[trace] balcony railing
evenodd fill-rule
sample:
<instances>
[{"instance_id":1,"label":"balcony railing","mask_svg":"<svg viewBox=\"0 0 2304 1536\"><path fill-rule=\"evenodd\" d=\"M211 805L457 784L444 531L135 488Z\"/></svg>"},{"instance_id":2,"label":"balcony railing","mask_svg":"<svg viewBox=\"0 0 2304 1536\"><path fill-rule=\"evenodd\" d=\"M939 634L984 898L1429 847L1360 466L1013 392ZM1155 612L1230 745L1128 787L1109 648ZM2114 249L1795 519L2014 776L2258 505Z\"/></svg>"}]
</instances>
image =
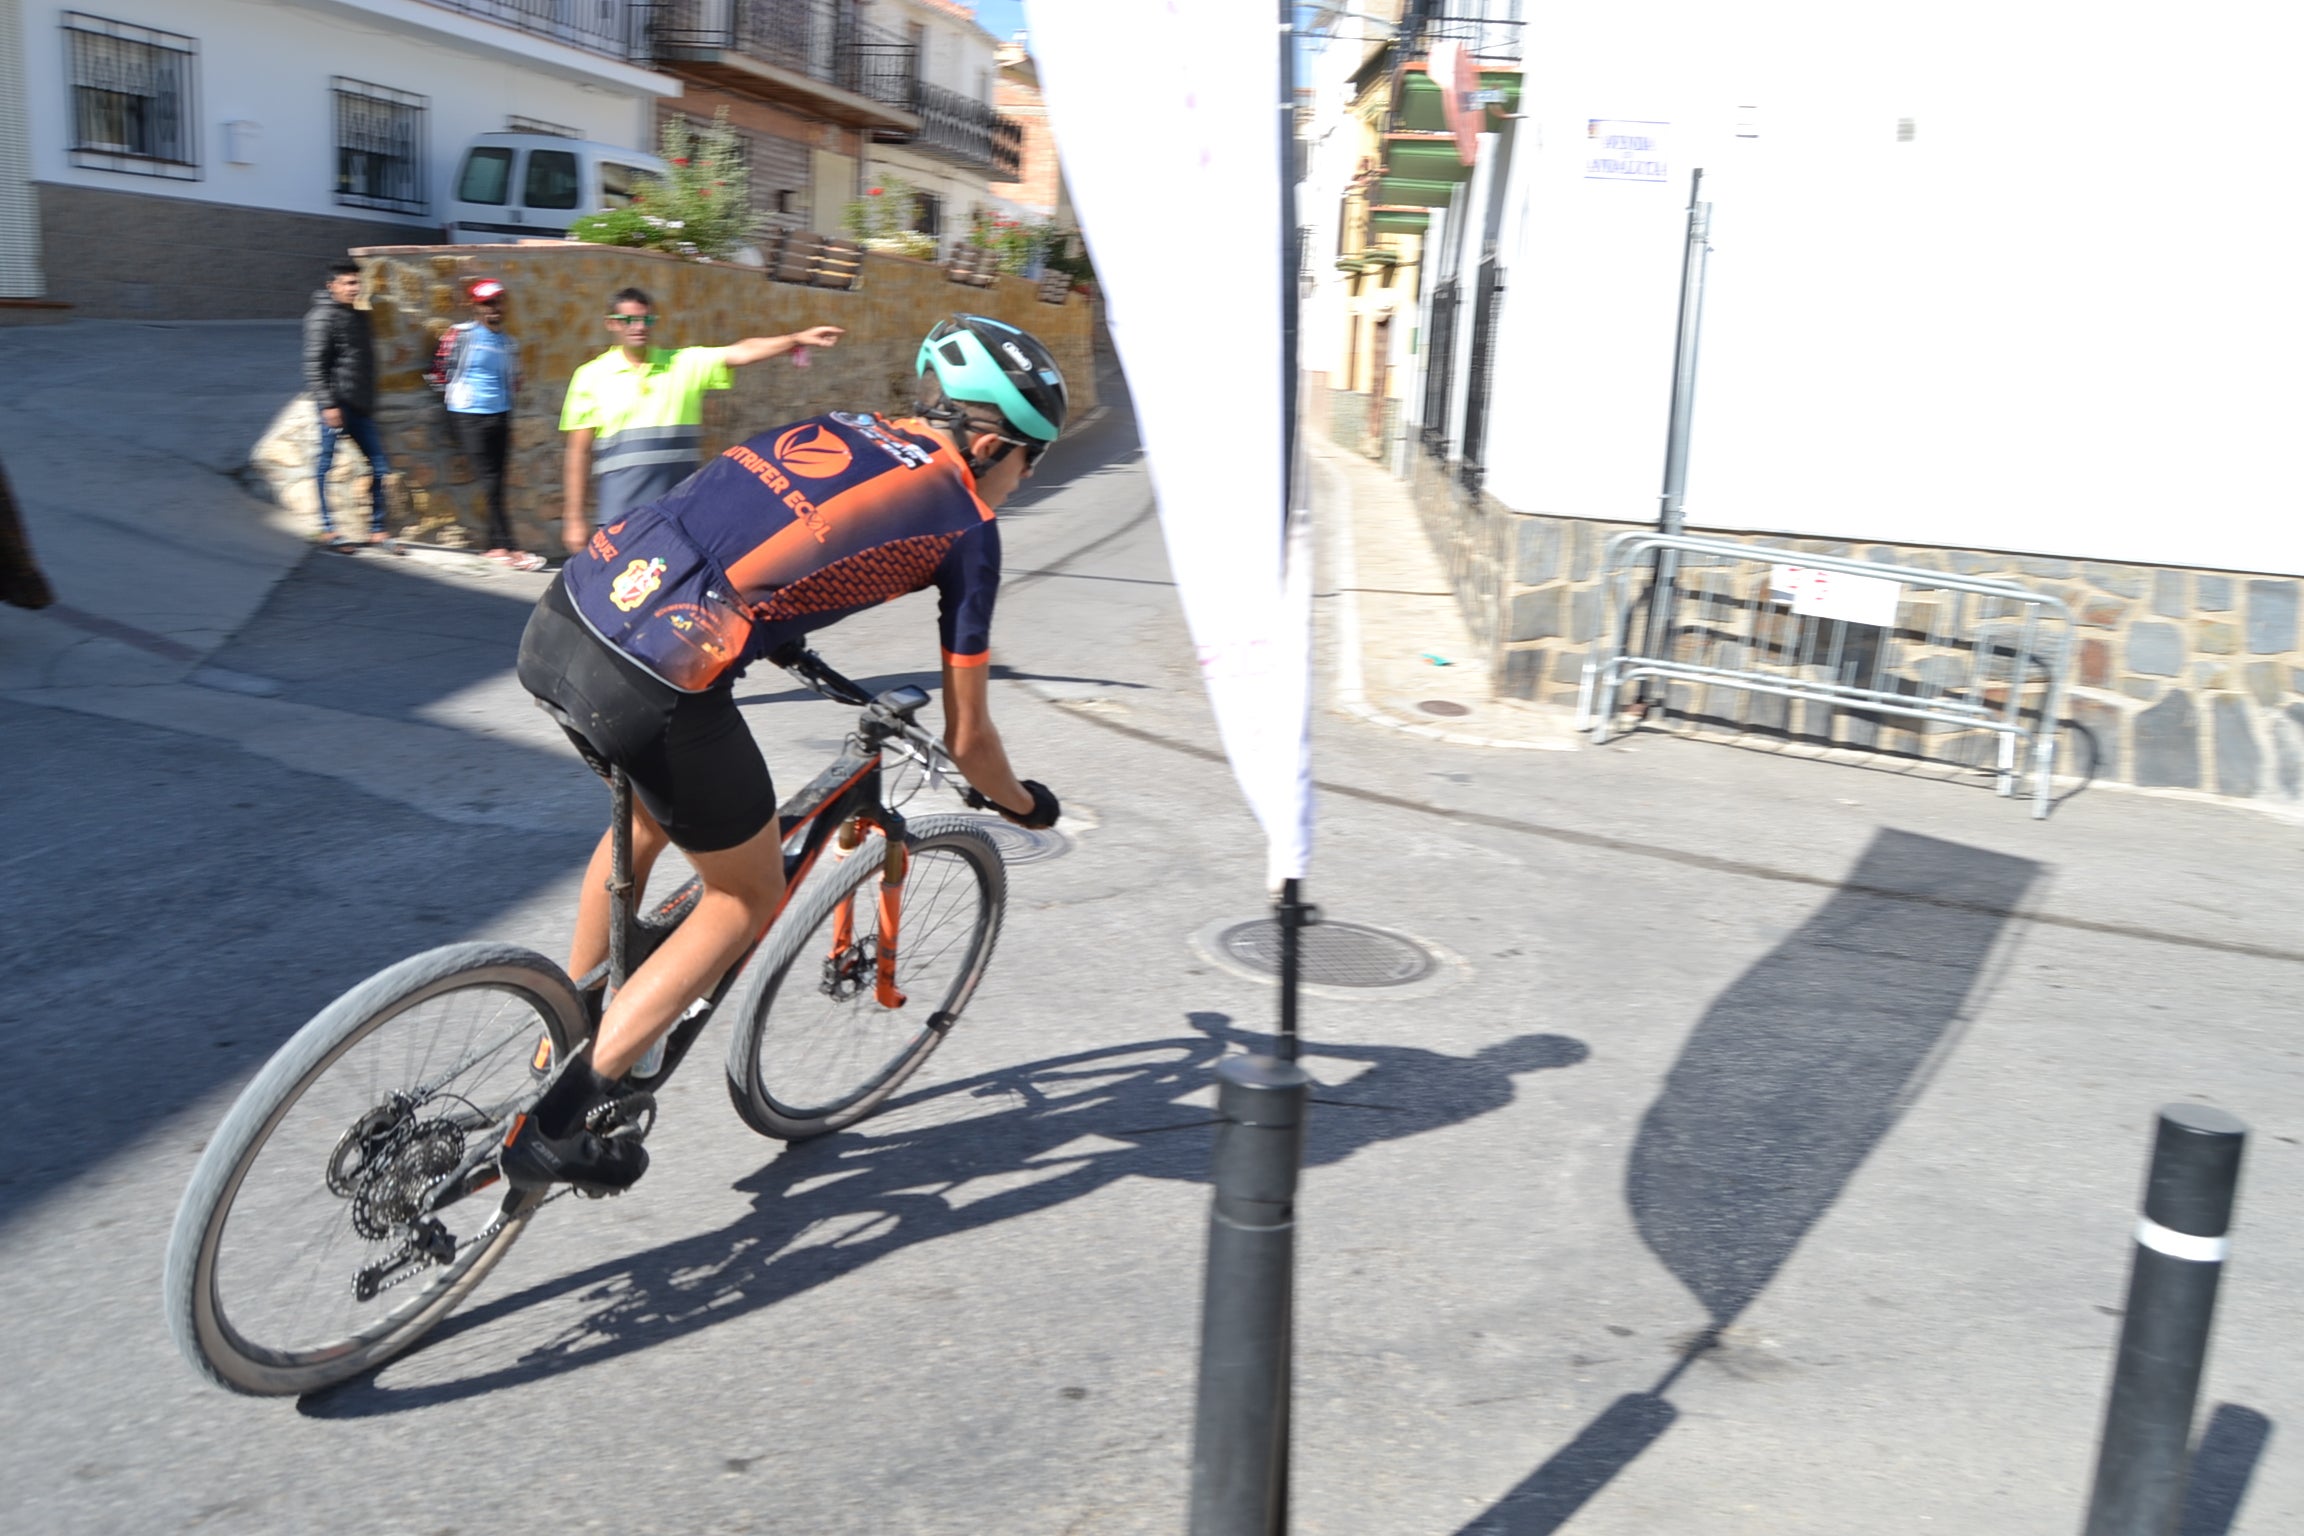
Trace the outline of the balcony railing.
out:
<instances>
[{"instance_id":1,"label":"balcony railing","mask_svg":"<svg viewBox=\"0 0 2304 1536\"><path fill-rule=\"evenodd\" d=\"M653 7L649 0L426 0L439 8L484 19L526 33L621 61L634 61L645 56L645 22Z\"/></svg>"},{"instance_id":2,"label":"balcony railing","mask_svg":"<svg viewBox=\"0 0 2304 1536\"><path fill-rule=\"evenodd\" d=\"M908 143L914 147L991 172L993 181L1020 180L1023 132L1021 124L960 93L922 81L913 82L909 108L922 124L916 132L885 132L877 136L884 141Z\"/></svg>"},{"instance_id":3,"label":"balcony railing","mask_svg":"<svg viewBox=\"0 0 2304 1536\"><path fill-rule=\"evenodd\" d=\"M1401 20L1398 35L1401 62L1414 62L1428 57L1434 44L1445 40L1460 43L1476 62L1503 68L1517 67L1522 60L1524 24L1518 0L1446 0L1450 14L1423 14L1420 7L1411 7Z\"/></svg>"},{"instance_id":4,"label":"balcony railing","mask_svg":"<svg viewBox=\"0 0 2304 1536\"><path fill-rule=\"evenodd\" d=\"M916 49L909 42L860 21L854 0L657 0L649 33L656 58L689 56L701 51L733 52L838 88L899 111L910 112L911 86L917 72Z\"/></svg>"}]
</instances>

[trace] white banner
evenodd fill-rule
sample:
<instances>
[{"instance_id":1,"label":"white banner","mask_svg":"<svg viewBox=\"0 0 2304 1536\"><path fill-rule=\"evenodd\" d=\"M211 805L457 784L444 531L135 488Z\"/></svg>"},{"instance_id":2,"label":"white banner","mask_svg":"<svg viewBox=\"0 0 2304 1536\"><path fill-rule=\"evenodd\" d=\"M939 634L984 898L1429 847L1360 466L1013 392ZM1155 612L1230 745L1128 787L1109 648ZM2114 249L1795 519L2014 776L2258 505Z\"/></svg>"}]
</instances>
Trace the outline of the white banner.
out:
<instances>
[{"instance_id":1,"label":"white banner","mask_svg":"<svg viewBox=\"0 0 2304 1536\"><path fill-rule=\"evenodd\" d=\"M1304 537L1284 541L1281 316L1283 261L1279 9L1233 0L1029 0L1030 37L1064 170L1107 304L1112 336L1127 376L1180 598L1233 771L1268 838L1270 881L1303 876L1309 859L1312 818L1309 743L1309 554Z\"/></svg>"}]
</instances>

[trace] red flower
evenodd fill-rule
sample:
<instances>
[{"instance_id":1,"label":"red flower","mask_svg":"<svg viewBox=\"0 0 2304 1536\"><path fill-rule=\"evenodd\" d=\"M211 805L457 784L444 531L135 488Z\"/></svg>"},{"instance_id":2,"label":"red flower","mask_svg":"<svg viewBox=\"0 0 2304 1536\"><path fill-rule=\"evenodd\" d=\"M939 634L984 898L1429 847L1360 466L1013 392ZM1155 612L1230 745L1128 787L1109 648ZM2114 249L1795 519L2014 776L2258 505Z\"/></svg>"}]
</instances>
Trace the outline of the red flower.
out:
<instances>
[{"instance_id":1,"label":"red flower","mask_svg":"<svg viewBox=\"0 0 2304 1536\"><path fill-rule=\"evenodd\" d=\"M868 192L867 196L878 197L884 193L882 187L871 187Z\"/></svg>"},{"instance_id":2,"label":"red flower","mask_svg":"<svg viewBox=\"0 0 2304 1536\"><path fill-rule=\"evenodd\" d=\"M703 199L709 199L712 191L708 188L699 188L698 193L699 197Z\"/></svg>"},{"instance_id":3,"label":"red flower","mask_svg":"<svg viewBox=\"0 0 2304 1536\"><path fill-rule=\"evenodd\" d=\"M673 164L680 167L686 167L691 163L689 159L684 157L674 159Z\"/></svg>"}]
</instances>

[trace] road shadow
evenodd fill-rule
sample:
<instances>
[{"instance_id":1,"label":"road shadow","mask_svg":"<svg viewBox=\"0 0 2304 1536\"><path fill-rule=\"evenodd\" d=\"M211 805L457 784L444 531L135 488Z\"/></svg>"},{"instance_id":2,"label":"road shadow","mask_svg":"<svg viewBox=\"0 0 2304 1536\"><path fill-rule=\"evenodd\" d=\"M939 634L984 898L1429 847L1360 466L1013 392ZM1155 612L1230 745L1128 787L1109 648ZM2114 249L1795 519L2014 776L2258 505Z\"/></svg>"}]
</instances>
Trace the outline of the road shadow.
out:
<instances>
[{"instance_id":1,"label":"road shadow","mask_svg":"<svg viewBox=\"0 0 2304 1536\"><path fill-rule=\"evenodd\" d=\"M2195 1448L2177 1536L2229 1536L2255 1470L2272 1433L2273 1421L2255 1410L2232 1403L2217 1404Z\"/></svg>"},{"instance_id":2,"label":"road shadow","mask_svg":"<svg viewBox=\"0 0 2304 1536\"><path fill-rule=\"evenodd\" d=\"M452 577L412 560L365 552L353 555L314 553L274 589L254 616L207 661L210 666L274 680L288 700L346 712L436 724L425 709L445 698L512 671L522 632L545 583L540 577L492 582Z\"/></svg>"},{"instance_id":3,"label":"road shadow","mask_svg":"<svg viewBox=\"0 0 2304 1536\"><path fill-rule=\"evenodd\" d=\"M1027 671L994 661L988 669L992 681L1036 682L1109 689L1147 690L1154 685L1109 678ZM747 676L753 682L766 685L763 690L739 694L734 701L740 706L813 700L819 696L795 683L783 685L784 677L775 668L764 665ZM895 687L914 686L933 693L943 685L940 669L877 673L851 679L873 696Z\"/></svg>"},{"instance_id":4,"label":"road shadow","mask_svg":"<svg viewBox=\"0 0 2304 1536\"><path fill-rule=\"evenodd\" d=\"M1708 1006L1642 1121L1626 1173L1626 1201L1643 1242L1704 1308L1710 1320L1653 1388L1624 1396L1462 1531L1537 1536L1555 1531L1670 1428L1677 1413L1666 1394L1681 1374L1703 1358L1776 1275L1928 1082L1988 985L1987 967L2005 958L2004 929L2043 867L2034 861L1886 828L1876 834L1839 890Z\"/></svg>"},{"instance_id":5,"label":"road shadow","mask_svg":"<svg viewBox=\"0 0 2304 1536\"><path fill-rule=\"evenodd\" d=\"M1256 1041L1219 1013L1195 1013L1192 1035L1068 1054L978 1075L908 1095L859 1130L789 1147L736 1186L753 1197L752 1211L726 1227L560 1276L473 1308L444 1326L425 1347L427 1352L565 1297L585 1300L580 1318L458 1378L399 1389L371 1376L302 1400L310 1417L359 1418L402 1413L555 1377L692 1334L804 1293L918 1244L1043 1212L1132 1177L1203 1183L1207 1174L1212 1113L1202 1102L1215 1064L1231 1048ZM1320 1078L1323 1062L1366 1068L1342 1086L1318 1089L1305 1143L1307 1167L1341 1162L1364 1148L1471 1120L1511 1104L1521 1074L1573 1066L1588 1054L1581 1041L1536 1033L1504 1040L1463 1058L1410 1046L1305 1043L1306 1062Z\"/></svg>"}]
</instances>

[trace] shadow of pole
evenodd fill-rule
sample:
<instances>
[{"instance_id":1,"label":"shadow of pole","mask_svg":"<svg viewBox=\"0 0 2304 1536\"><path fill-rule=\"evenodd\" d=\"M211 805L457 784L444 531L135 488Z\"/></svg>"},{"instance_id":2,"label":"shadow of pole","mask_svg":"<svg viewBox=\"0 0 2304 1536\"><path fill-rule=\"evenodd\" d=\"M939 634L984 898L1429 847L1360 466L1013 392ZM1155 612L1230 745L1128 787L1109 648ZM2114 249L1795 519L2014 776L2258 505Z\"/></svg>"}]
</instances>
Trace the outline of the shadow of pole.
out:
<instances>
[{"instance_id":1,"label":"shadow of pole","mask_svg":"<svg viewBox=\"0 0 2304 1536\"><path fill-rule=\"evenodd\" d=\"M1920 1093L1990 983L1986 977L2012 913L2042 870L2036 862L1891 829L1877 833L1840 890L1716 999L1696 1026L1642 1123L1625 1175L1627 1202L1642 1240L1705 1309L1711 1321L1654 1389L1624 1396L1463 1531L1538 1536L1554 1531L1669 1429L1677 1414L1664 1395L1680 1375L1709 1352L1771 1280Z\"/></svg>"}]
</instances>

